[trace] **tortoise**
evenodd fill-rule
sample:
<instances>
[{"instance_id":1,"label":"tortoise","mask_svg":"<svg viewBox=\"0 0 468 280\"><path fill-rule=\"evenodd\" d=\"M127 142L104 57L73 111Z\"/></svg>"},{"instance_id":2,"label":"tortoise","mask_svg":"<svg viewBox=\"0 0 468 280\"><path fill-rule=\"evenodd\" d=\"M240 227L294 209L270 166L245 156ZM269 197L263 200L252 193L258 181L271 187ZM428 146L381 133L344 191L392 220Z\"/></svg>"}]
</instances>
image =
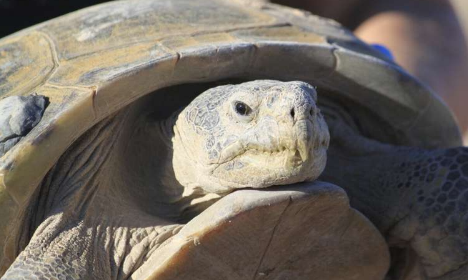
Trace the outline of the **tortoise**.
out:
<instances>
[{"instance_id":1,"label":"tortoise","mask_svg":"<svg viewBox=\"0 0 468 280\"><path fill-rule=\"evenodd\" d=\"M421 278L460 279L464 277L466 238L462 213L465 206L465 148L459 148L462 139L452 114L436 95L384 55L364 43L336 23L305 12L268 3L244 1L202 0L127 0L110 2L78 11L15 33L0 41L1 148L0 241L3 279L252 279L384 279L391 262L387 245L405 249L409 254L394 249L390 279ZM325 154L329 136L322 114L330 129L331 141L326 163ZM185 137L183 149L176 152L176 142Z\"/></svg>"}]
</instances>

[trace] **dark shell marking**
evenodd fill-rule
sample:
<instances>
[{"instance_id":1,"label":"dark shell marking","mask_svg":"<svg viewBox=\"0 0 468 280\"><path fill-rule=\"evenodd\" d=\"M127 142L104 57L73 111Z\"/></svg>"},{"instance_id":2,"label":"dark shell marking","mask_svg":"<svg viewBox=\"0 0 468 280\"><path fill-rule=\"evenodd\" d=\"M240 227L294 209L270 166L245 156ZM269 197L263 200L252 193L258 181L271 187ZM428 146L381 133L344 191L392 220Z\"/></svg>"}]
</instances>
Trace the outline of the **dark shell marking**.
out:
<instances>
[{"instance_id":1,"label":"dark shell marking","mask_svg":"<svg viewBox=\"0 0 468 280\"><path fill-rule=\"evenodd\" d=\"M0 100L0 158L14 146L38 124L47 106L47 101L46 97L38 95L32 95L28 96L12 96Z\"/></svg>"}]
</instances>

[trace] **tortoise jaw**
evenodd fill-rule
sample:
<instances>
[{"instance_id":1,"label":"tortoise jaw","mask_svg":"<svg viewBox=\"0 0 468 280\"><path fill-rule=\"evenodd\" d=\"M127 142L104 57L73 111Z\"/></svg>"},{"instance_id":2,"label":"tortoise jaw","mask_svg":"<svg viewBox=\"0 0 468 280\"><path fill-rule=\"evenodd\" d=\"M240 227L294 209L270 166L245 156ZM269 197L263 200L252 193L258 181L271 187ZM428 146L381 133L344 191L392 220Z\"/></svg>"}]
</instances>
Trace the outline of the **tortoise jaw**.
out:
<instances>
[{"instance_id":1,"label":"tortoise jaw","mask_svg":"<svg viewBox=\"0 0 468 280\"><path fill-rule=\"evenodd\" d=\"M313 149L310 141L311 133L310 125L307 123L308 131L298 131L296 125L288 134L283 137L274 138L270 137L258 136L267 133L262 131L254 133L249 133L223 149L219 157L209 164L217 166L228 163L238 159L243 161L252 163L259 162L272 162L271 166L275 166L274 162L276 162L278 157L281 158L281 162L271 169L294 167L301 165L306 162L313 159L311 153Z\"/></svg>"},{"instance_id":2,"label":"tortoise jaw","mask_svg":"<svg viewBox=\"0 0 468 280\"><path fill-rule=\"evenodd\" d=\"M285 147L273 150L255 149L240 150L226 158L218 163L210 165L210 175L224 179L231 178L234 184L240 184L235 188L263 188L280 184L286 179L291 183L296 182L303 181L302 175L306 174L312 163L311 147L304 146L290 149ZM251 180L243 181L247 174L255 174L255 177L263 178L256 184L252 184Z\"/></svg>"},{"instance_id":3,"label":"tortoise jaw","mask_svg":"<svg viewBox=\"0 0 468 280\"><path fill-rule=\"evenodd\" d=\"M223 164L230 162L238 158L249 156L263 156L274 157L286 154L289 161L294 162L303 162L307 161L310 157L310 148L305 145L298 145L298 147L289 148L284 146L276 149L263 149L260 147L255 147L247 148L239 142L238 142L225 149L221 155L219 160L215 162L211 163L216 165Z\"/></svg>"}]
</instances>

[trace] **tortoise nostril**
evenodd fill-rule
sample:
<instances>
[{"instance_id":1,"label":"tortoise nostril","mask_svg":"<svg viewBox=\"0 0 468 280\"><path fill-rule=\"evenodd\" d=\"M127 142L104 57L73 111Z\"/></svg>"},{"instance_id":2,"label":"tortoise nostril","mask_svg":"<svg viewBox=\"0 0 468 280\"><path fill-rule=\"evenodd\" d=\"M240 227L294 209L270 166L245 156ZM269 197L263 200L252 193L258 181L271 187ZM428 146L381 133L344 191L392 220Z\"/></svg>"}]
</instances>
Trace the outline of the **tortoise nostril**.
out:
<instances>
[{"instance_id":1,"label":"tortoise nostril","mask_svg":"<svg viewBox=\"0 0 468 280\"><path fill-rule=\"evenodd\" d=\"M314 108L311 108L310 111L310 115L313 116L314 116L315 112Z\"/></svg>"},{"instance_id":2,"label":"tortoise nostril","mask_svg":"<svg viewBox=\"0 0 468 280\"><path fill-rule=\"evenodd\" d=\"M295 115L295 111L293 107L290 112L290 114L294 120Z\"/></svg>"}]
</instances>

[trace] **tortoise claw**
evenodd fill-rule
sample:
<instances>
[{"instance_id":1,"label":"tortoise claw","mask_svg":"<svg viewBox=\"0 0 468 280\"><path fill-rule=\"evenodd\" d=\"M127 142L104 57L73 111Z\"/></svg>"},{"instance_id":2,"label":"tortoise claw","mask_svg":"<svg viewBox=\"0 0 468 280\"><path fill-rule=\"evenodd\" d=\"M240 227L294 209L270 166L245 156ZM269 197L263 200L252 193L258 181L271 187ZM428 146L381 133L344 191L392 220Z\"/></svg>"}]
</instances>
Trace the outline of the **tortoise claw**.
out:
<instances>
[{"instance_id":1,"label":"tortoise claw","mask_svg":"<svg viewBox=\"0 0 468 280\"><path fill-rule=\"evenodd\" d=\"M41 119L47 105L47 99L43 96L35 94L27 96L10 96L0 100L0 158L19 141L24 136L33 128L38 124Z\"/></svg>"}]
</instances>

